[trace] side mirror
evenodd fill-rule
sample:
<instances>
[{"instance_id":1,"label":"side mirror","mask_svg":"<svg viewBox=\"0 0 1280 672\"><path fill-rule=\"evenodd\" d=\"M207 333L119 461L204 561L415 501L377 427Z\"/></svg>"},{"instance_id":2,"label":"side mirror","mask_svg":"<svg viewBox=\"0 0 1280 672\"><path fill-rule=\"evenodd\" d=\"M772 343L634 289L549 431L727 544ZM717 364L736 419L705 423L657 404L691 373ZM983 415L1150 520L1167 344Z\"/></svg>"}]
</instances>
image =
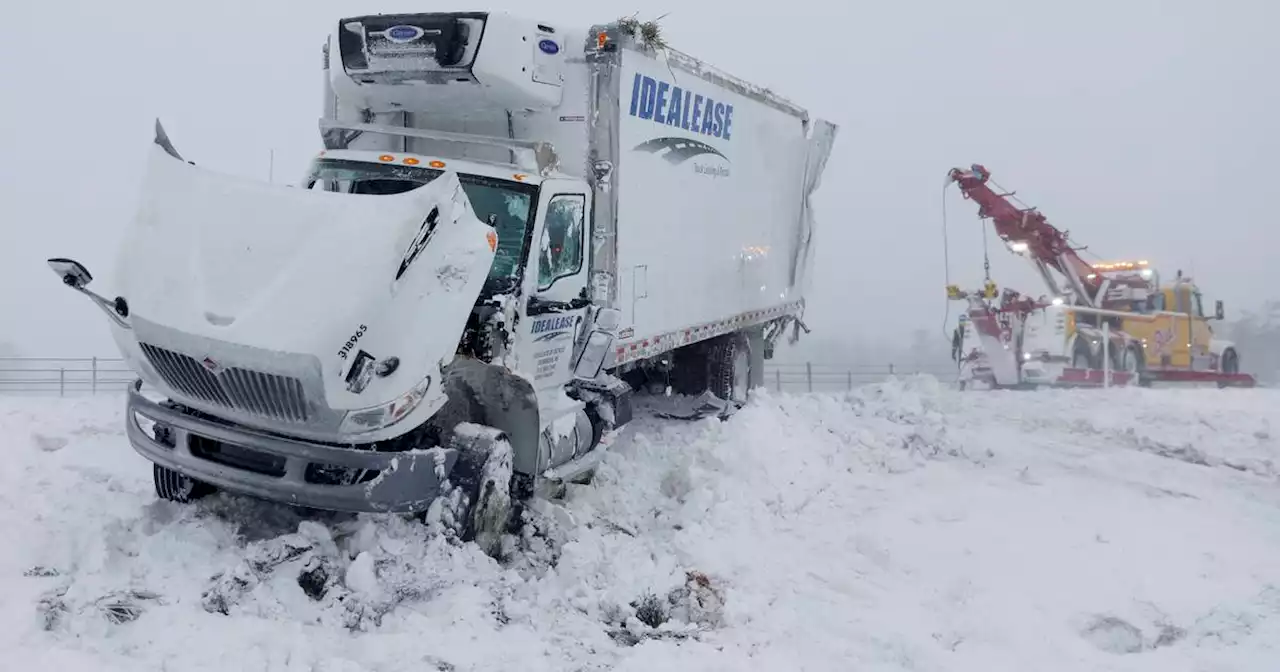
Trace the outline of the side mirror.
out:
<instances>
[{"instance_id":1,"label":"side mirror","mask_svg":"<svg viewBox=\"0 0 1280 672\"><path fill-rule=\"evenodd\" d=\"M590 380L595 378L599 375L614 339L613 335L604 331L598 330L592 332L588 338L577 361L574 365L574 376L581 379Z\"/></svg>"},{"instance_id":2,"label":"side mirror","mask_svg":"<svg viewBox=\"0 0 1280 672\"><path fill-rule=\"evenodd\" d=\"M1215 303L1215 320L1223 320L1225 315L1224 302L1221 300L1217 300Z\"/></svg>"},{"instance_id":3,"label":"side mirror","mask_svg":"<svg viewBox=\"0 0 1280 672\"><path fill-rule=\"evenodd\" d=\"M119 296L114 299L107 299L86 288L92 281L92 276L84 266L75 260L64 258L52 258L47 260L48 265L62 280L64 284L88 297L118 325L127 329L131 328L128 320L130 313L130 308L125 298Z\"/></svg>"},{"instance_id":4,"label":"side mirror","mask_svg":"<svg viewBox=\"0 0 1280 672\"><path fill-rule=\"evenodd\" d=\"M93 280L92 276L84 266L75 260L63 258L51 258L46 261L53 271L60 276L64 284L76 289L83 289Z\"/></svg>"}]
</instances>

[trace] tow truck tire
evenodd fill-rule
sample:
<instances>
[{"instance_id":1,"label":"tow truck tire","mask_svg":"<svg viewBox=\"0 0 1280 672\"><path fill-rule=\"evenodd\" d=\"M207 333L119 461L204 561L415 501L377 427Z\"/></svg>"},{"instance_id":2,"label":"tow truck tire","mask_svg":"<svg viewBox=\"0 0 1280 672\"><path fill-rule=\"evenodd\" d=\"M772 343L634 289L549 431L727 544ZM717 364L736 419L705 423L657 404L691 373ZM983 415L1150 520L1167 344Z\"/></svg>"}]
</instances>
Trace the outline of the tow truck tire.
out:
<instances>
[{"instance_id":1,"label":"tow truck tire","mask_svg":"<svg viewBox=\"0 0 1280 672\"><path fill-rule=\"evenodd\" d=\"M1094 355L1084 339L1078 336L1074 342L1072 360L1072 368L1096 369L1100 368L1096 363Z\"/></svg>"},{"instance_id":2,"label":"tow truck tire","mask_svg":"<svg viewBox=\"0 0 1280 672\"><path fill-rule=\"evenodd\" d=\"M153 464L153 478L156 494L162 499L179 503L189 503L214 493L216 489L210 484L200 481L158 464Z\"/></svg>"},{"instance_id":3,"label":"tow truck tire","mask_svg":"<svg viewBox=\"0 0 1280 672\"><path fill-rule=\"evenodd\" d=\"M1238 355L1234 349L1229 348L1225 350L1222 356L1222 361L1220 367L1222 372L1226 374L1234 374L1239 373L1239 360Z\"/></svg>"},{"instance_id":4,"label":"tow truck tire","mask_svg":"<svg viewBox=\"0 0 1280 672\"><path fill-rule=\"evenodd\" d=\"M1142 350L1140 346L1136 344L1131 344L1124 350L1120 369L1125 372L1130 373L1137 379L1131 383L1141 386L1146 386L1145 373L1145 358Z\"/></svg>"},{"instance_id":5,"label":"tow truck tire","mask_svg":"<svg viewBox=\"0 0 1280 672\"><path fill-rule=\"evenodd\" d=\"M1223 352L1220 365L1220 371L1224 374L1234 374L1239 373L1239 358L1237 353L1233 348L1229 348ZM1231 383L1227 381L1220 381L1217 387L1222 388L1230 387Z\"/></svg>"}]
</instances>

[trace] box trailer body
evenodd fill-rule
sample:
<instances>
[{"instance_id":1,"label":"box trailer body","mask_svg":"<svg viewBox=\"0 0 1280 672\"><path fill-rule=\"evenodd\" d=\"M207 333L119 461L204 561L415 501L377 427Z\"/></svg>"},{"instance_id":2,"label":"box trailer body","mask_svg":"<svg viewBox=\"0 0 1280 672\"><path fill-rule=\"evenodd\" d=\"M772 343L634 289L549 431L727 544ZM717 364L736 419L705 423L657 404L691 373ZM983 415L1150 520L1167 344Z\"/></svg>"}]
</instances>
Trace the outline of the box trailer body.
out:
<instances>
[{"instance_id":1,"label":"box trailer body","mask_svg":"<svg viewBox=\"0 0 1280 672\"><path fill-rule=\"evenodd\" d=\"M837 130L791 103L673 50L646 47L625 24L572 31L492 12L364 16L340 20L324 49L322 150L297 186L268 185L215 173L184 160L158 126L141 208L118 260L119 299L107 300L87 290L88 273L72 260L49 260L67 284L91 296L109 316L118 347L141 377L130 397L129 430L134 447L155 463L158 492L182 500L208 484L305 506L352 511L426 511L461 482L502 480L489 458L509 446L512 491L519 497L591 471L603 433L626 424L635 377L658 371L690 390L740 398L784 327L800 324L812 255L814 219L811 202ZM473 511L489 500L473 489L463 496Z\"/></svg>"},{"instance_id":2,"label":"box trailer body","mask_svg":"<svg viewBox=\"0 0 1280 672\"><path fill-rule=\"evenodd\" d=\"M363 77L345 72L340 56L345 19L326 46L325 110L328 118L349 121L364 117L387 125L548 143L555 147L558 174L587 182L593 197L590 295L594 303L621 311L617 348L608 365L653 355L687 342L682 330L719 331L722 323L742 322L761 312L798 312L808 278L813 225L809 196L816 190L836 129L783 98L670 49L663 56L636 43L614 26L597 26L588 31L548 31L545 24L509 24L503 15L488 15L471 77L481 79L490 57L504 64L530 61L529 70L542 73L540 82L520 73L502 71L500 85L473 87L465 80L453 95L433 94L430 84L420 84L421 95L387 87L387 75ZM452 156L501 164L511 160L508 148L383 134L358 138L346 147ZM365 32L404 21L405 17L362 17ZM516 109L497 107L484 102L494 97ZM542 48L549 40L556 45L554 57ZM608 49L598 48L603 33ZM521 96L525 86L539 89Z\"/></svg>"}]
</instances>

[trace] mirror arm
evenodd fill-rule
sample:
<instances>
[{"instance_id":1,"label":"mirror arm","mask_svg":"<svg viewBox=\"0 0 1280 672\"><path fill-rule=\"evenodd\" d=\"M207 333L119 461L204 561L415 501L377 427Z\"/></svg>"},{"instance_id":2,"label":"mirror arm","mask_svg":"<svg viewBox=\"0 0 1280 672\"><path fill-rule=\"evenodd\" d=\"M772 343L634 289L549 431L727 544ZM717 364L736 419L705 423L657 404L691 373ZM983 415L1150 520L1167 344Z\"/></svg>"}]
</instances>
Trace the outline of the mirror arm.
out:
<instances>
[{"instance_id":1,"label":"mirror arm","mask_svg":"<svg viewBox=\"0 0 1280 672\"><path fill-rule=\"evenodd\" d=\"M123 297L118 297L114 300L110 300L86 288L71 286L71 288L87 296L97 306L118 326L125 329L132 329L127 319L130 313L128 304Z\"/></svg>"}]
</instances>

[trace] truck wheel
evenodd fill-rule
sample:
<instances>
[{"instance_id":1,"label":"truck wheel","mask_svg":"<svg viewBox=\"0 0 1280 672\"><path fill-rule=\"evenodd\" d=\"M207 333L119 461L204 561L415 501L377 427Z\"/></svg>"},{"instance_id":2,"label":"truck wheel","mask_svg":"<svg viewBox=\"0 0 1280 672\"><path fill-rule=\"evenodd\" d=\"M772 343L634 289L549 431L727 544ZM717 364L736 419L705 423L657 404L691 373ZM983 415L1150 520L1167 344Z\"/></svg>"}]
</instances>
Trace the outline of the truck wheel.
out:
<instances>
[{"instance_id":1,"label":"truck wheel","mask_svg":"<svg viewBox=\"0 0 1280 672\"><path fill-rule=\"evenodd\" d=\"M162 499L179 503L188 503L212 494L216 490L213 486L157 464L153 464L153 478L156 494Z\"/></svg>"},{"instance_id":2,"label":"truck wheel","mask_svg":"<svg viewBox=\"0 0 1280 672\"><path fill-rule=\"evenodd\" d=\"M484 431L455 433L451 444L459 453L448 481L464 495L455 523L464 542L474 541L487 555L496 558L500 555L503 535L507 533L512 517L512 497L513 457L512 448L505 434L496 429L484 427Z\"/></svg>"},{"instance_id":3,"label":"truck wheel","mask_svg":"<svg viewBox=\"0 0 1280 672\"><path fill-rule=\"evenodd\" d=\"M1145 365L1145 360L1140 347L1136 344L1132 344L1125 349L1122 355L1119 370L1131 374L1133 377L1131 384L1143 385Z\"/></svg>"},{"instance_id":4,"label":"truck wheel","mask_svg":"<svg viewBox=\"0 0 1280 672\"><path fill-rule=\"evenodd\" d=\"M726 335L716 339L709 352L709 390L721 399L742 404L746 403L750 388L751 372L751 349L745 334L736 333Z\"/></svg>"},{"instance_id":5,"label":"truck wheel","mask_svg":"<svg viewBox=\"0 0 1280 672\"><path fill-rule=\"evenodd\" d=\"M1223 374L1235 374L1239 373L1239 368L1238 355L1234 349L1227 349L1223 354L1220 367Z\"/></svg>"},{"instance_id":6,"label":"truck wheel","mask_svg":"<svg viewBox=\"0 0 1280 672\"><path fill-rule=\"evenodd\" d=\"M1078 369L1095 369L1100 368L1095 364L1093 354L1084 340L1078 337L1075 342L1073 349L1072 363L1072 367Z\"/></svg>"},{"instance_id":7,"label":"truck wheel","mask_svg":"<svg viewBox=\"0 0 1280 672\"><path fill-rule=\"evenodd\" d=\"M1220 369L1223 374L1234 374L1239 373L1239 360L1238 355L1234 349L1228 349L1223 352L1220 364ZM1224 388L1230 386L1229 381L1218 381L1218 388Z\"/></svg>"}]
</instances>

